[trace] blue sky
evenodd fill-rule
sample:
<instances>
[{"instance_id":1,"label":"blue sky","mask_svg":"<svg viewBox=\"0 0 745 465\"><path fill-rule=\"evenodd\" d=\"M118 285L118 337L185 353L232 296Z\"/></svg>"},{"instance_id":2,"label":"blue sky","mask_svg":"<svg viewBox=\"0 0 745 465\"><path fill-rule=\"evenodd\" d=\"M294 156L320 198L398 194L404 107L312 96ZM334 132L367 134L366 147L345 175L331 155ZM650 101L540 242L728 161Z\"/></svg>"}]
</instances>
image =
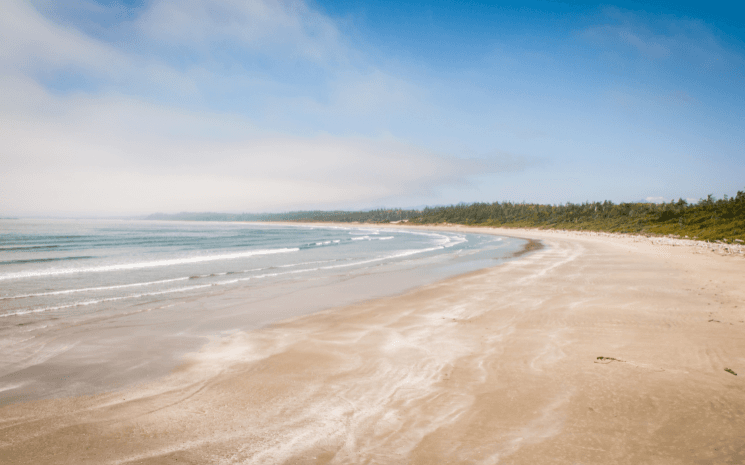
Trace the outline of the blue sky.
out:
<instances>
[{"instance_id":1,"label":"blue sky","mask_svg":"<svg viewBox=\"0 0 745 465\"><path fill-rule=\"evenodd\" d=\"M743 12L717 4L642 2L600 4L585 2L447 2L211 0L94 1L0 0L1 133L0 214L99 215L187 211L282 211L287 209L401 207L499 200L557 203L597 200L629 201L731 195L745 188L745 34Z\"/></svg>"}]
</instances>

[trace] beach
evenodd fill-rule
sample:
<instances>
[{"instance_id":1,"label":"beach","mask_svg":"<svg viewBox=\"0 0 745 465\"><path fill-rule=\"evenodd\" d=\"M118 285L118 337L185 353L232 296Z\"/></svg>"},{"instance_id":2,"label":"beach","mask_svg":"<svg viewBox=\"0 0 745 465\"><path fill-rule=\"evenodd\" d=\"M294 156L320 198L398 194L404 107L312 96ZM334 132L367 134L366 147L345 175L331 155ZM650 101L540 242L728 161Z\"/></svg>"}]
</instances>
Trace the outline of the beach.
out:
<instances>
[{"instance_id":1,"label":"beach","mask_svg":"<svg viewBox=\"0 0 745 465\"><path fill-rule=\"evenodd\" d=\"M197 351L186 354L172 374L120 390L101 394L20 402L0 407L0 461L4 463L284 463L561 464L584 463L744 463L745 453L745 259L670 241L602 234L506 229L439 227L443 230L528 238L544 245L496 266L427 284L392 296L368 300L287 319L256 330L215 337Z\"/></svg>"},{"instance_id":2,"label":"beach","mask_svg":"<svg viewBox=\"0 0 745 465\"><path fill-rule=\"evenodd\" d=\"M17 402L95 394L126 388L165 376L179 365L184 354L198 351L207 342L238 332L252 331L287 319L368 300L400 294L417 287L514 259L514 254L522 249L523 240L483 234L375 228L368 225L319 225L218 222L97 221L37 220L0 225L4 233L0 257L0 406Z\"/></svg>"}]
</instances>

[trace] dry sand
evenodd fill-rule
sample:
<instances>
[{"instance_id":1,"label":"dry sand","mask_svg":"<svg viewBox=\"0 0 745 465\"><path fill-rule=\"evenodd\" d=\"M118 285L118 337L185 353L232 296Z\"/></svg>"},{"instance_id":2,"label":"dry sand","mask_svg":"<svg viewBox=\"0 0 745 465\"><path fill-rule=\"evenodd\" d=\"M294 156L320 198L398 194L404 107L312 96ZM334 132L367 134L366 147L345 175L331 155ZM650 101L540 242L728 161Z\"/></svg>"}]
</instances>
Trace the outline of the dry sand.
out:
<instances>
[{"instance_id":1,"label":"dry sand","mask_svg":"<svg viewBox=\"0 0 745 465\"><path fill-rule=\"evenodd\" d=\"M0 463L296 463L629 464L745 464L745 258L703 253L697 248L626 237L537 231L491 230L496 233L541 240L546 247L500 266L443 281L401 295L331 310L216 340L192 355L174 374L146 386L96 396L20 403L0 408Z\"/></svg>"}]
</instances>

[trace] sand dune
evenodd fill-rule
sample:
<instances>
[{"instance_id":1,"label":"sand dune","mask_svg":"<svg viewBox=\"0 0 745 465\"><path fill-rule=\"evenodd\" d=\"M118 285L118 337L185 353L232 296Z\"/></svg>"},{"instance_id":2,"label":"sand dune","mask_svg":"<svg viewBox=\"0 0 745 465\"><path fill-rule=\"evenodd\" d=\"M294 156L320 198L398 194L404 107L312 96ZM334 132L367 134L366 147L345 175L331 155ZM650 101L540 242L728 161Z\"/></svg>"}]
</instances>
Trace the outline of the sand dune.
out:
<instances>
[{"instance_id":1,"label":"sand dune","mask_svg":"<svg viewBox=\"0 0 745 465\"><path fill-rule=\"evenodd\" d=\"M394 297L365 302L279 323L262 330L216 339L186 360L174 374L146 386L97 396L29 402L0 408L0 458L2 463L391 463L533 464L538 463L745 463L745 260L635 239L551 232L493 230L498 233L541 240L546 247L500 266L447 280Z\"/></svg>"}]
</instances>

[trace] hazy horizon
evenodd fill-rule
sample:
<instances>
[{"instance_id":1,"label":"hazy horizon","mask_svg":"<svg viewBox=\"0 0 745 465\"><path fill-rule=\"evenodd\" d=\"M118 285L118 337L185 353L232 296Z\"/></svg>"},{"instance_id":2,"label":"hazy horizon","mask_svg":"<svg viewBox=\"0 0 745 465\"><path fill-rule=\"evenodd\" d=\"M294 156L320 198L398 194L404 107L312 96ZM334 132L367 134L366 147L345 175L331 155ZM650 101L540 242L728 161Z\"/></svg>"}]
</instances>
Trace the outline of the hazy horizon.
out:
<instances>
[{"instance_id":1,"label":"hazy horizon","mask_svg":"<svg viewBox=\"0 0 745 465\"><path fill-rule=\"evenodd\" d=\"M93 220L97 219L108 220L132 220L149 219L148 217L159 215L177 216L183 214L188 215L192 214L241 215L278 215L295 212L328 211L339 211L362 212L377 210L421 211L427 208L449 207L454 205L476 203L455 202L450 204L425 205L400 207L394 206L379 206L357 209L337 209L333 210L315 209L305 209L291 210L283 209L272 211L230 211L222 210L200 211L156 212L145 212L137 214L122 215L99 213L79 213L41 214L27 213L19 215L0 216L0 219L52 219ZM651 198L628 201L613 202L616 203L648 203L652 204L675 203L681 199L690 204L695 204L706 199L704 197L697 199L688 198L670 199ZM501 203L510 202L518 204L523 203L530 203L525 201L495 200L481 203L492 203L497 202ZM577 204L597 202L603 202L608 199L600 200L587 200L583 202L577 202ZM571 202L561 202L548 204L557 206L564 205ZM724 198L715 195L715 199ZM730 198L735 196L727 194Z\"/></svg>"},{"instance_id":2,"label":"hazy horizon","mask_svg":"<svg viewBox=\"0 0 745 465\"><path fill-rule=\"evenodd\" d=\"M302 210L347 210L502 201L557 204L610 200L616 203L731 196L745 187L745 31L731 7L708 4L661 5L654 2L573 3L540 1L489 4L446 2L215 0L86 0L82 1L4 0L0 29L1 122L0 217L131 217L163 212L275 213Z\"/></svg>"}]
</instances>

